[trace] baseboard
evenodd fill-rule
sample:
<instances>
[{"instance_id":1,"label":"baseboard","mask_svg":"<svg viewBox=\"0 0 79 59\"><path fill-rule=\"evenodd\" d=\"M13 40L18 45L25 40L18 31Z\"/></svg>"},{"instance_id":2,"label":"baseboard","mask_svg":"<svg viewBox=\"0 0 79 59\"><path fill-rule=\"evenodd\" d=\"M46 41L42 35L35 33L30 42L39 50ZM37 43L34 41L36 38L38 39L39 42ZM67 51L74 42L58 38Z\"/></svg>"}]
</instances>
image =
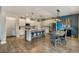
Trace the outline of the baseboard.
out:
<instances>
[{"instance_id":1,"label":"baseboard","mask_svg":"<svg viewBox=\"0 0 79 59\"><path fill-rule=\"evenodd\" d=\"M5 41L1 41L0 44L6 44L6 39Z\"/></svg>"},{"instance_id":2,"label":"baseboard","mask_svg":"<svg viewBox=\"0 0 79 59\"><path fill-rule=\"evenodd\" d=\"M13 37L17 37L15 36L7 36L7 38Z\"/></svg>"}]
</instances>

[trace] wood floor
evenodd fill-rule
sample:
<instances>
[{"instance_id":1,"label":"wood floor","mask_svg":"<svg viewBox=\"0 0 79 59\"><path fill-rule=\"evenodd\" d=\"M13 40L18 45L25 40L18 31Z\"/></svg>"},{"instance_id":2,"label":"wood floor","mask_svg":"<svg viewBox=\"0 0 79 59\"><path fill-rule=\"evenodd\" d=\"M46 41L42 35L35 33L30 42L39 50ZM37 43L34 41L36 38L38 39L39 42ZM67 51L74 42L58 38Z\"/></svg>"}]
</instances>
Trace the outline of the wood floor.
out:
<instances>
[{"instance_id":1,"label":"wood floor","mask_svg":"<svg viewBox=\"0 0 79 59\"><path fill-rule=\"evenodd\" d=\"M69 39L68 37L67 44L66 46L61 45L57 45L57 47L53 47L53 46L50 42L49 36L45 36L47 37L39 39L34 39L32 43L30 43L26 41L25 41L23 37L18 38L14 37L11 37L7 38L7 43L2 45L0 45L0 53L68 53L66 52L70 53L74 52L72 53L78 53L79 51L79 41L75 38L71 38Z\"/></svg>"}]
</instances>

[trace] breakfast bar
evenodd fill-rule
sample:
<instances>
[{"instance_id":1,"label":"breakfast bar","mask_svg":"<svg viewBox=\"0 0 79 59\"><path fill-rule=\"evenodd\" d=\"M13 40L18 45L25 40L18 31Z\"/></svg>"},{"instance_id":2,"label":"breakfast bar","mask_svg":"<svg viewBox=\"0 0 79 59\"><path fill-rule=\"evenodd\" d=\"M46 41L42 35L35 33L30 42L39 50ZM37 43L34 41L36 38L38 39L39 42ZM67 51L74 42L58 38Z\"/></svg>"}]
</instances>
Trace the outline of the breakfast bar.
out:
<instances>
[{"instance_id":1,"label":"breakfast bar","mask_svg":"<svg viewBox=\"0 0 79 59\"><path fill-rule=\"evenodd\" d=\"M33 29L27 30L26 28L25 33L25 40L29 41L30 42L33 40L31 39L40 38L41 38L45 36L45 31L43 29L37 30L38 29Z\"/></svg>"}]
</instances>

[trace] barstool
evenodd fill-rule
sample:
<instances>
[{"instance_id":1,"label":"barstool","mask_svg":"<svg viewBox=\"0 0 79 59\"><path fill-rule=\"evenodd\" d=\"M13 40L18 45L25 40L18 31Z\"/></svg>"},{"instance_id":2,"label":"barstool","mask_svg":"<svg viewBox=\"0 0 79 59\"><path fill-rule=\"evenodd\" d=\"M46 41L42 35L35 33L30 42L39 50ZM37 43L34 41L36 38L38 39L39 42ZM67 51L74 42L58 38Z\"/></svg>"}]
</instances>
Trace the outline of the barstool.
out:
<instances>
[{"instance_id":1,"label":"barstool","mask_svg":"<svg viewBox=\"0 0 79 59\"><path fill-rule=\"evenodd\" d=\"M30 33L32 34L32 37L34 37L34 32Z\"/></svg>"}]
</instances>

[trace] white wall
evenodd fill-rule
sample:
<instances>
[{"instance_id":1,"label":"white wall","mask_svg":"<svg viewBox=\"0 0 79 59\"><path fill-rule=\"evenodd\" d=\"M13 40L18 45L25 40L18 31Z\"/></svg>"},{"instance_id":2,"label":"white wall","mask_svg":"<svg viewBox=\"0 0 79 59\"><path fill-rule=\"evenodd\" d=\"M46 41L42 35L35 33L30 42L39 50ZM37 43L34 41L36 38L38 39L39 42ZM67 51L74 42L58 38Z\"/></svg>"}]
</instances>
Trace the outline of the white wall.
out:
<instances>
[{"instance_id":1,"label":"white wall","mask_svg":"<svg viewBox=\"0 0 79 59\"><path fill-rule=\"evenodd\" d=\"M6 19L5 15L1 14L0 15L0 36L1 44L2 44L6 43Z\"/></svg>"},{"instance_id":2,"label":"white wall","mask_svg":"<svg viewBox=\"0 0 79 59\"><path fill-rule=\"evenodd\" d=\"M12 17L6 17L6 32L7 36L16 36L16 19Z\"/></svg>"}]
</instances>

